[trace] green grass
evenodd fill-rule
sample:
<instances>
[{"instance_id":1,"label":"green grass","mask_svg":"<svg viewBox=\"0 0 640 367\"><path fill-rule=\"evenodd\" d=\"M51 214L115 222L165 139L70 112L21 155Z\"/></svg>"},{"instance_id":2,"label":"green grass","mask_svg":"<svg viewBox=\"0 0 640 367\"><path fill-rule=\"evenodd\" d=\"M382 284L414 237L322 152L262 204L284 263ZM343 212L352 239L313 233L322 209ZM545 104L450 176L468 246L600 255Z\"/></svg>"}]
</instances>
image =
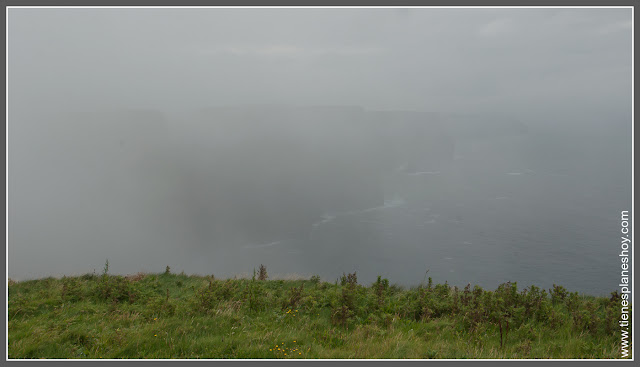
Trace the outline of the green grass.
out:
<instances>
[{"instance_id":1,"label":"green grass","mask_svg":"<svg viewBox=\"0 0 640 367\"><path fill-rule=\"evenodd\" d=\"M9 359L46 358L204 358L208 359L229 358L264 359L289 358L309 359L358 358L396 359L575 358L620 358L620 303L616 293L610 298L578 295L558 287L548 292L535 287L519 290L515 284L507 283L492 292L479 287L460 289L443 284L404 289L381 279L370 285L359 285L354 273L335 283L321 282L317 276L307 280L212 279L213 277L178 274L139 274L136 278L107 275L107 266L103 275L41 279L19 282L9 281Z\"/></svg>"}]
</instances>

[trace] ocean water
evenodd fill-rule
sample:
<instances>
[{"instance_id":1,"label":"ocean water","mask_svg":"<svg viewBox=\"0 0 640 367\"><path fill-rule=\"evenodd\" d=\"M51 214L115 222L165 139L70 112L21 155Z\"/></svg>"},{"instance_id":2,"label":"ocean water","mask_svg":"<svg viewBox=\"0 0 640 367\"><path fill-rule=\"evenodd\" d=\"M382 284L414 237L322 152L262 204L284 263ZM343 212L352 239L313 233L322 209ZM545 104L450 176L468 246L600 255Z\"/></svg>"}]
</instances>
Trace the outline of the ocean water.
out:
<instances>
[{"instance_id":1,"label":"ocean water","mask_svg":"<svg viewBox=\"0 0 640 367\"><path fill-rule=\"evenodd\" d=\"M430 171L408 172L402 167L388 176L385 186L386 197L383 205L327 214L309 227L309 236L293 237L242 248L235 256L257 258L278 273L318 274L331 282L344 273L356 271L362 283L372 282L380 275L405 286L416 286L428 275L435 281L463 287L469 283L493 289L503 282L517 282L520 289L533 284L547 289L558 283L570 290L588 294L605 295L617 289L620 277L620 211L631 209L630 159L624 155L624 149L589 155L587 150L576 149L577 155L559 155L557 160L528 160L517 154L531 140L516 141L517 149L491 148L501 154L510 153L517 159L498 159L475 147L465 150L459 146L454 161Z\"/></svg>"},{"instance_id":2,"label":"ocean water","mask_svg":"<svg viewBox=\"0 0 640 367\"><path fill-rule=\"evenodd\" d=\"M409 170L410 165L402 161L383 178L384 197L369 206L327 212L294 231L256 240L246 235L256 222L236 222L220 242L203 241L193 235L194 229L211 227L219 207L196 206L200 211L181 213L185 192L177 184L181 178L162 169L150 177L134 176L141 168L126 170L114 162L114 170L89 175L78 169L62 174L15 165L10 176L9 221L9 276L18 280L48 276L77 275L100 270L109 258L111 274L163 271L167 264L176 272L227 277L249 273L263 263L272 277L290 274L317 275L330 282L347 272L357 272L360 284L370 284L379 275L404 286L417 286L429 275L436 282L463 287L470 283L494 290L501 282L517 282L520 289L532 285L550 288L554 283L585 294L606 295L618 288L620 277L620 212L631 209L631 145L624 129L608 134L589 133L584 140L572 132L562 135L554 132L506 137L457 139L453 158L435 166ZM273 217L306 204L284 196L273 209ZM241 210L252 210L245 200ZM290 172L281 183L296 176ZM203 184L209 184L209 177L204 174ZM231 196L230 209L236 204Z\"/></svg>"}]
</instances>

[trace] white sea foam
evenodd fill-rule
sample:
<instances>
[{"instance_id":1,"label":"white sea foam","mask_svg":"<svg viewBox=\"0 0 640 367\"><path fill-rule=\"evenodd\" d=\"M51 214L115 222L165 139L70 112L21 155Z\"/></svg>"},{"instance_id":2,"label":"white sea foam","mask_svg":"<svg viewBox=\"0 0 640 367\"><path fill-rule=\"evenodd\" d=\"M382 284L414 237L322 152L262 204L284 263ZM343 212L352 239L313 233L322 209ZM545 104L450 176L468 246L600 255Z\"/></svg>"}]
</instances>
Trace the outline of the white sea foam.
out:
<instances>
[{"instance_id":1,"label":"white sea foam","mask_svg":"<svg viewBox=\"0 0 640 367\"><path fill-rule=\"evenodd\" d=\"M379 210L391 208L396 208L404 205L405 203L404 199L400 198L394 198L389 200L385 200L383 205L362 210L357 211L353 211L347 212L342 215L349 214L349 215L366 213Z\"/></svg>"},{"instance_id":2,"label":"white sea foam","mask_svg":"<svg viewBox=\"0 0 640 367\"><path fill-rule=\"evenodd\" d=\"M323 215L323 219L317 222L312 224L313 227L317 227L326 223L333 221L336 217L336 215Z\"/></svg>"},{"instance_id":3,"label":"white sea foam","mask_svg":"<svg viewBox=\"0 0 640 367\"><path fill-rule=\"evenodd\" d=\"M390 200L385 200L383 205L382 208L393 208L402 206L405 204L405 200L401 198L397 197L394 198Z\"/></svg>"},{"instance_id":4,"label":"white sea foam","mask_svg":"<svg viewBox=\"0 0 640 367\"><path fill-rule=\"evenodd\" d=\"M384 209L393 208L399 207L405 205L405 200L399 197L395 197L389 200L385 200L383 205L366 209L341 212L330 214L325 214L321 220L312 224L312 227L309 234L309 239L312 239L314 231L319 227L334 220L339 217L355 215L371 212Z\"/></svg>"}]
</instances>

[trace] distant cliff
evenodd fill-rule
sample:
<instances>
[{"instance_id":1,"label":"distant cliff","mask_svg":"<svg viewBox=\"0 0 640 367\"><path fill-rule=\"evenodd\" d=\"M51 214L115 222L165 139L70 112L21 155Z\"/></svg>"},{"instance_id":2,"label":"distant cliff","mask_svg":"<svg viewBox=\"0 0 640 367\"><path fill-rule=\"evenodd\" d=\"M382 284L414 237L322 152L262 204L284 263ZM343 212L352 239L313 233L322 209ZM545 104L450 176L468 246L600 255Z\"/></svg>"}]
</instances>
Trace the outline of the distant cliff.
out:
<instances>
[{"instance_id":1,"label":"distant cliff","mask_svg":"<svg viewBox=\"0 0 640 367\"><path fill-rule=\"evenodd\" d=\"M192 120L189 126L196 134L190 137L189 152L182 157L185 163L180 169L184 178L186 192L199 232L205 241L213 241L219 235L230 230L242 232L248 241L260 241L308 231L311 224L327 213L368 208L382 205L384 200L382 177L407 162L411 169L427 170L453 158L453 145L451 139L438 124L436 114L409 112L371 112L358 107L327 106L323 107L254 107L218 108L205 110Z\"/></svg>"},{"instance_id":2,"label":"distant cliff","mask_svg":"<svg viewBox=\"0 0 640 367\"><path fill-rule=\"evenodd\" d=\"M376 207L384 204L385 194L384 179L403 165L407 170L431 170L453 158L453 141L439 124L437 114L394 111L377 112L349 106L290 107L269 106L252 106L207 109L173 122L159 111L143 110L99 111L70 114L50 128L51 143L43 149L42 159L59 168L60 176L73 183L78 205L107 203L111 211L131 218L133 225L163 233L180 233L181 240L198 242L203 245L269 241L308 233L312 223L319 221L326 214Z\"/></svg>"}]
</instances>

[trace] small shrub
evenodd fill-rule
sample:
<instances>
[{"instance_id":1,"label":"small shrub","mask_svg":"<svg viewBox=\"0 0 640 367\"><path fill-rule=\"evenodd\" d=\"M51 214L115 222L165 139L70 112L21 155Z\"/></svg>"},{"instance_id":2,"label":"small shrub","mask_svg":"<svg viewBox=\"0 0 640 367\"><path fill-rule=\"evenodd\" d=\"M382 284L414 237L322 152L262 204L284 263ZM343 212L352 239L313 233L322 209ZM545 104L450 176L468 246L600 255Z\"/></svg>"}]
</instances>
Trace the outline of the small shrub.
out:
<instances>
[{"instance_id":1,"label":"small shrub","mask_svg":"<svg viewBox=\"0 0 640 367\"><path fill-rule=\"evenodd\" d=\"M249 310L251 311L256 310L261 310L266 307L265 294L261 285L256 283L256 274L254 269L254 273L250 283L249 283L245 289L245 293L247 293ZM265 281L266 279L266 267L264 270ZM261 265L261 272L263 267L262 265Z\"/></svg>"},{"instance_id":2,"label":"small shrub","mask_svg":"<svg viewBox=\"0 0 640 367\"><path fill-rule=\"evenodd\" d=\"M95 270L93 273L88 273L81 276L80 279L84 281L93 281L97 279L99 277L95 274Z\"/></svg>"},{"instance_id":3,"label":"small shrub","mask_svg":"<svg viewBox=\"0 0 640 367\"><path fill-rule=\"evenodd\" d=\"M479 285L475 285L473 290L472 293L473 307L478 308L480 307L481 299L482 294L483 296L484 291Z\"/></svg>"},{"instance_id":4,"label":"small shrub","mask_svg":"<svg viewBox=\"0 0 640 367\"><path fill-rule=\"evenodd\" d=\"M553 289L549 289L549 294L551 295L552 303L555 304L563 302L567 296L568 292L567 291L564 287L553 284Z\"/></svg>"},{"instance_id":5,"label":"small shrub","mask_svg":"<svg viewBox=\"0 0 640 367\"><path fill-rule=\"evenodd\" d=\"M465 286L461 300L462 304L465 306L469 305L469 303L471 299L471 284L469 283Z\"/></svg>"},{"instance_id":6,"label":"small shrub","mask_svg":"<svg viewBox=\"0 0 640 367\"><path fill-rule=\"evenodd\" d=\"M217 305L218 301L216 294L216 290L212 280L209 280L209 285L200 289L196 293L195 298L194 307L196 311L207 312L212 309Z\"/></svg>"},{"instance_id":7,"label":"small shrub","mask_svg":"<svg viewBox=\"0 0 640 367\"><path fill-rule=\"evenodd\" d=\"M342 286L349 285L353 285L357 284L357 277L356 272L352 273L346 274L344 272L340 279L340 282Z\"/></svg>"},{"instance_id":8,"label":"small shrub","mask_svg":"<svg viewBox=\"0 0 640 367\"><path fill-rule=\"evenodd\" d=\"M140 273L125 276L125 279L132 283L135 283L142 280L146 277L146 274L141 272L138 272Z\"/></svg>"},{"instance_id":9,"label":"small shrub","mask_svg":"<svg viewBox=\"0 0 640 367\"><path fill-rule=\"evenodd\" d=\"M331 320L333 325L341 325L346 327L348 320L354 316L354 312L346 305L344 304L332 310Z\"/></svg>"},{"instance_id":10,"label":"small shrub","mask_svg":"<svg viewBox=\"0 0 640 367\"><path fill-rule=\"evenodd\" d=\"M65 276L62 280L63 285L62 290L61 297L63 301L76 302L82 299L82 290L80 282L75 278L68 278Z\"/></svg>"},{"instance_id":11,"label":"small shrub","mask_svg":"<svg viewBox=\"0 0 640 367\"><path fill-rule=\"evenodd\" d=\"M267 280L268 276L266 267L265 266L261 264L259 269L258 276L258 280L263 281Z\"/></svg>"},{"instance_id":12,"label":"small shrub","mask_svg":"<svg viewBox=\"0 0 640 367\"><path fill-rule=\"evenodd\" d=\"M221 286L217 287L216 292L217 297L223 300L231 300L238 293L236 283L232 280L229 279L224 282L223 282Z\"/></svg>"},{"instance_id":13,"label":"small shrub","mask_svg":"<svg viewBox=\"0 0 640 367\"><path fill-rule=\"evenodd\" d=\"M302 298L304 283L297 287L293 287L289 289L289 295L287 299L283 302L282 308L283 310L288 309L293 309L297 308L298 304Z\"/></svg>"},{"instance_id":14,"label":"small shrub","mask_svg":"<svg viewBox=\"0 0 640 367\"><path fill-rule=\"evenodd\" d=\"M133 284L121 276L108 276L104 275L101 279L96 288L96 294L98 298L104 301L110 302L133 301L136 297L136 288L131 285Z\"/></svg>"},{"instance_id":15,"label":"small shrub","mask_svg":"<svg viewBox=\"0 0 640 367\"><path fill-rule=\"evenodd\" d=\"M375 293L377 302L376 304L379 309L384 303L385 299L385 295L389 287L389 283L388 279L382 279L381 276L378 276L376 281L373 286Z\"/></svg>"}]
</instances>

